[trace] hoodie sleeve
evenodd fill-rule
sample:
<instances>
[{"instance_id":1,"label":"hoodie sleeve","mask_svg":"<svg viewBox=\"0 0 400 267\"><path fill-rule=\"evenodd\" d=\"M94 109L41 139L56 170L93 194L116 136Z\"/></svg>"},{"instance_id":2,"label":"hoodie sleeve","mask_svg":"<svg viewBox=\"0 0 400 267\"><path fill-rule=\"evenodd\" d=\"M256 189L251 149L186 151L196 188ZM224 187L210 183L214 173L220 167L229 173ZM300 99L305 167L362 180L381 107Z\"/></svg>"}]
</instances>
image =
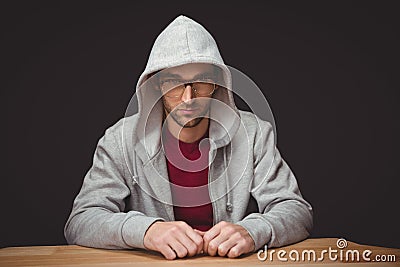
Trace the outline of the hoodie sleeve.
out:
<instances>
[{"instance_id":1,"label":"hoodie sleeve","mask_svg":"<svg viewBox=\"0 0 400 267\"><path fill-rule=\"evenodd\" d=\"M255 251L266 245L269 247L279 247L300 241L308 237L313 224L312 215L312 208L310 204L304 200L301 194L295 177L287 164L282 158L278 150L275 145L272 127L268 122L263 121L259 121L261 130L255 142L254 151L254 177L251 187L251 193L257 202L260 213L254 213L250 214L238 223L246 229L252 237L255 243Z\"/></svg>"},{"instance_id":2,"label":"hoodie sleeve","mask_svg":"<svg viewBox=\"0 0 400 267\"><path fill-rule=\"evenodd\" d=\"M160 218L149 217L142 213L137 211L124 212L125 205L124 199L130 195L130 188L126 185L124 177L130 177L127 169L125 163L117 135L108 129L105 134L100 140L97 146L94 157L92 166L86 175L84 179L82 187L74 202L71 214L66 223L64 230L65 237L68 243L91 247L112 249L133 248L144 248L143 240L145 232L151 224L158 220L164 220Z\"/></svg>"}]
</instances>

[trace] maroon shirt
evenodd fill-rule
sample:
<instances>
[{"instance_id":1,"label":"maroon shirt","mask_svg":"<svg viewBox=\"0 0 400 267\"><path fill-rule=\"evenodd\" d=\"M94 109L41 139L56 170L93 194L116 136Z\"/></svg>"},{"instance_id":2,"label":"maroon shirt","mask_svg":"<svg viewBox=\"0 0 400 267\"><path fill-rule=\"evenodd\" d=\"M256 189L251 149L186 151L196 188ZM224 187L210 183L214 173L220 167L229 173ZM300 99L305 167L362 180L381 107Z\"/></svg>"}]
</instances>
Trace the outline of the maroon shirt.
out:
<instances>
[{"instance_id":1,"label":"maroon shirt","mask_svg":"<svg viewBox=\"0 0 400 267\"><path fill-rule=\"evenodd\" d=\"M177 205L174 205L174 215L176 221L184 221L194 228L202 231L206 231L212 227L213 223L213 212L208 190L208 160L209 144L207 140L201 141L208 137L208 132L200 139L192 143L185 143L175 138L166 127L163 134L163 144L167 159L167 165L170 183L186 188L182 189L171 185L172 200ZM192 187L189 191L187 187Z\"/></svg>"}]
</instances>

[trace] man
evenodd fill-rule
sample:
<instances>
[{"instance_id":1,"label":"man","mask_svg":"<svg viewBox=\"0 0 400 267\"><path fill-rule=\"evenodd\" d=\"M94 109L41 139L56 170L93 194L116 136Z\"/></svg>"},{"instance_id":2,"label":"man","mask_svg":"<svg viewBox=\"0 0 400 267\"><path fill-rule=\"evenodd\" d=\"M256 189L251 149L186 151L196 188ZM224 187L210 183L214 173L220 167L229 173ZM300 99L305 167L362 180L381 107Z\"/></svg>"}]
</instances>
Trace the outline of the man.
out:
<instances>
[{"instance_id":1,"label":"man","mask_svg":"<svg viewBox=\"0 0 400 267\"><path fill-rule=\"evenodd\" d=\"M99 142L95 154L92 167L86 175L80 192L74 202L73 209L65 227L65 235L68 243L101 248L143 248L160 252L168 259L204 254L234 257L257 250L264 246L280 246L299 241L308 236L312 226L312 208L301 196L295 177L281 157L275 145L272 125L249 112L239 111L234 104L230 72L221 57L214 39L201 25L184 16L179 16L157 38L150 54L147 65L137 84L138 112L128 116L109 128Z\"/></svg>"}]
</instances>

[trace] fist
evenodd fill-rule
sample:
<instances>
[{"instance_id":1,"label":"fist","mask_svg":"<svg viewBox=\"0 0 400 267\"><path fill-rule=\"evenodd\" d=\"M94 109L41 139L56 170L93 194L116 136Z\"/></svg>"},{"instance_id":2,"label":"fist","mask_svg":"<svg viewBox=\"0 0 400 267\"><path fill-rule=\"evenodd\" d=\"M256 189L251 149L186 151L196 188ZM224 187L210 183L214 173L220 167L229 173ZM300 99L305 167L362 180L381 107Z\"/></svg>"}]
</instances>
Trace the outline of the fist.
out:
<instances>
[{"instance_id":1,"label":"fist","mask_svg":"<svg viewBox=\"0 0 400 267\"><path fill-rule=\"evenodd\" d=\"M203 239L200 232L195 230L183 221L174 221L172 222L155 222L149 227L144 237L144 245L146 249L157 251L163 254L166 259L174 259L177 257L182 258L186 256L193 256L202 252L203 248Z\"/></svg>"},{"instance_id":2,"label":"fist","mask_svg":"<svg viewBox=\"0 0 400 267\"><path fill-rule=\"evenodd\" d=\"M252 238L246 229L239 225L223 221L214 226L206 232L201 232L197 231L203 236L203 248L204 252L212 256L218 255L221 256L226 256L230 258L234 258L246 253L252 252L255 248L254 242Z\"/></svg>"}]
</instances>

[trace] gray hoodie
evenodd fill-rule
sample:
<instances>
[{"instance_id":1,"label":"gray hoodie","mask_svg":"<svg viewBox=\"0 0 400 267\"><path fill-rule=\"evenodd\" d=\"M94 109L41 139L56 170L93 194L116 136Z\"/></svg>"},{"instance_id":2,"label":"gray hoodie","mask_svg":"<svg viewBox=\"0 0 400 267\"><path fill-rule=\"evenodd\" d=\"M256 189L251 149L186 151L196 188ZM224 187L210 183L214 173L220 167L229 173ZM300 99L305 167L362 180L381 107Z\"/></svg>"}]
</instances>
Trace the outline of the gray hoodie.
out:
<instances>
[{"instance_id":1,"label":"gray hoodie","mask_svg":"<svg viewBox=\"0 0 400 267\"><path fill-rule=\"evenodd\" d=\"M231 84L230 74L221 57L214 39L201 25L184 16L179 16L158 36L151 51L146 67L137 84L137 93L138 109L135 114L127 116L108 129L98 143L91 168L85 176L81 190L74 201L72 211L65 226L64 233L68 243L92 247L115 249L130 248L144 248L143 239L146 231L151 224L158 220L165 221L174 221L173 204L171 194L171 185L168 181L167 164L161 140L161 126L163 122L163 108L162 103L146 81L150 74L163 69L190 63L209 63L220 67L224 72L223 79L225 87L230 88ZM302 197L295 178L289 167L281 157L275 145L273 128L270 123L262 120L252 113L238 110L235 105L232 92L228 90L217 90L213 98L226 104L233 112L227 113L220 107L210 107L210 118L209 134L210 138L208 192L212 202L214 223L226 221L242 225L254 239L256 251L266 244L270 247L281 246L299 241L307 237L312 227L312 208ZM224 121L223 127L214 121Z\"/></svg>"}]
</instances>

